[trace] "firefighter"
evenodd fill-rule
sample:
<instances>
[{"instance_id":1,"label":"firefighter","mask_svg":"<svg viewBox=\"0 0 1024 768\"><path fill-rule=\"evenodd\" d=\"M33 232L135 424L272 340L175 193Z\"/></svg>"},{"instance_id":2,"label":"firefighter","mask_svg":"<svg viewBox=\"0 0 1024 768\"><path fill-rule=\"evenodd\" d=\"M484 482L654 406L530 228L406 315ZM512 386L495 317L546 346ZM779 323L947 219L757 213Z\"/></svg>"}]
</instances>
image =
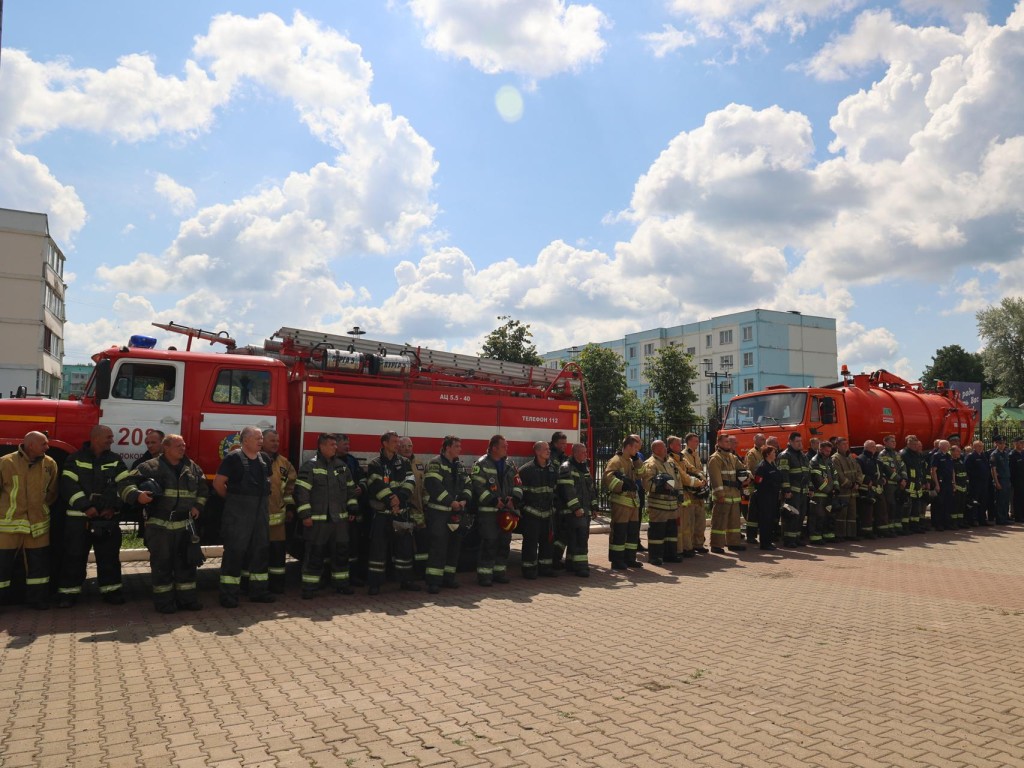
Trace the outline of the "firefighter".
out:
<instances>
[{"instance_id":1,"label":"firefighter","mask_svg":"<svg viewBox=\"0 0 1024 768\"><path fill-rule=\"evenodd\" d=\"M876 539L874 525L875 521L874 512L884 489L884 479L875 454L877 444L872 440L866 440L862 452L857 459L863 476L857 504L859 537L870 539Z\"/></svg>"},{"instance_id":2,"label":"firefighter","mask_svg":"<svg viewBox=\"0 0 1024 768\"><path fill-rule=\"evenodd\" d=\"M697 485L692 485L684 491L690 495L689 499L691 539L690 550L695 554L705 554L709 551L706 545L706 511L704 499L707 494L707 477L698 451L700 438L696 433L690 432L685 436L684 441L686 446L681 453L683 464L679 466L688 477L697 481Z\"/></svg>"},{"instance_id":3,"label":"firefighter","mask_svg":"<svg viewBox=\"0 0 1024 768\"><path fill-rule=\"evenodd\" d=\"M979 526L987 526L991 524L987 519L987 511L989 506L991 479L991 471L989 457L985 451L983 442L979 440L972 444L971 452L965 459L965 465L968 475L968 517L971 524Z\"/></svg>"},{"instance_id":4,"label":"firefighter","mask_svg":"<svg viewBox=\"0 0 1024 768\"><path fill-rule=\"evenodd\" d=\"M743 466L738 457L730 450L731 442L729 435L719 434L717 444L717 449L709 459L707 468L713 496L713 502L711 532L711 552L724 555L726 546L732 551L745 551L746 547L742 542L740 523L740 500L744 483L738 479L738 472Z\"/></svg>"},{"instance_id":5,"label":"firefighter","mask_svg":"<svg viewBox=\"0 0 1024 768\"><path fill-rule=\"evenodd\" d=\"M750 484L750 495L744 495L742 501L744 516L746 523L746 537L749 544L756 543L758 534L758 516L754 511L753 496L757 491L757 484ZM750 477L754 477L755 471L763 459L763 448L765 444L765 436L758 432L754 437L754 444L744 457L744 465L749 473Z\"/></svg>"},{"instance_id":6,"label":"firefighter","mask_svg":"<svg viewBox=\"0 0 1024 768\"><path fill-rule=\"evenodd\" d=\"M950 446L949 442L945 440L940 440L937 453L933 457L930 463L930 471L933 484L937 493L932 502L932 524L936 531L944 531L951 527L951 517L955 494L955 467L952 459L949 454Z\"/></svg>"},{"instance_id":7,"label":"firefighter","mask_svg":"<svg viewBox=\"0 0 1024 768\"><path fill-rule=\"evenodd\" d=\"M555 496L558 480L558 467L550 460L551 450L549 444L539 440L533 446L534 458L525 464L519 471L523 494L520 527L523 539L521 561L523 578L536 579L538 575L548 577L556 576L553 567L553 525L555 521Z\"/></svg>"},{"instance_id":8,"label":"firefighter","mask_svg":"<svg viewBox=\"0 0 1024 768\"><path fill-rule=\"evenodd\" d=\"M420 587L415 583L413 570L414 544L412 531L415 526L412 515L412 499L417 487L411 464L398 453L399 435L393 431L387 431L380 437L380 452L367 464L367 492L373 513L371 528L368 570L368 595L378 595L385 579L389 545L400 588L405 591L419 591Z\"/></svg>"},{"instance_id":9,"label":"firefighter","mask_svg":"<svg viewBox=\"0 0 1024 768\"><path fill-rule=\"evenodd\" d=\"M324 433L319 435L316 454L301 465L294 483L294 499L297 514L302 521L304 546L302 570L302 599L312 599L321 587L325 562L329 562L332 583L338 593L349 595L353 594L350 578L349 541L350 537L349 520L357 511L356 486L346 464L337 457L337 435Z\"/></svg>"},{"instance_id":10,"label":"firefighter","mask_svg":"<svg viewBox=\"0 0 1024 768\"><path fill-rule=\"evenodd\" d=\"M143 463L151 459L157 458L163 453L163 441L166 435L162 430L150 429L145 433L144 443L146 447L146 452L136 459L131 466L131 470L135 469Z\"/></svg>"},{"instance_id":11,"label":"firefighter","mask_svg":"<svg viewBox=\"0 0 1024 768\"><path fill-rule=\"evenodd\" d=\"M809 462L809 484L808 525L809 543L814 544L830 544L836 542L836 518L835 509L840 491L837 473L831 461L832 444L828 441L820 441L816 452Z\"/></svg>"},{"instance_id":12,"label":"firefighter","mask_svg":"<svg viewBox=\"0 0 1024 768\"><path fill-rule=\"evenodd\" d=\"M113 430L103 425L95 425L90 432L90 439L81 450L68 457L61 475L61 494L67 506L63 540L63 558L58 607L68 608L74 605L82 593L90 548L95 550L99 590L104 602L118 606L125 602L122 590L120 552L122 536L118 520L121 504L116 487L127 475L128 471L122 459L110 449L113 443Z\"/></svg>"},{"instance_id":13,"label":"firefighter","mask_svg":"<svg viewBox=\"0 0 1024 768\"><path fill-rule=\"evenodd\" d=\"M644 565L636 560L640 526L640 506L638 494L645 472L642 462L636 456L642 443L636 435L630 435L623 440L621 449L606 463L602 480L603 485L609 496L612 524L610 547L611 569L624 570L629 567L641 569Z\"/></svg>"},{"instance_id":14,"label":"firefighter","mask_svg":"<svg viewBox=\"0 0 1024 768\"><path fill-rule=\"evenodd\" d=\"M553 531L552 557L554 570L562 570L565 566L562 559L566 548L569 530L561 525L567 522L557 511L554 518ZM566 453L567 439L565 432L557 431L552 434L549 446L551 450L550 460L557 471L569 457Z\"/></svg>"},{"instance_id":15,"label":"firefighter","mask_svg":"<svg viewBox=\"0 0 1024 768\"><path fill-rule=\"evenodd\" d=\"M899 454L905 468L907 484L906 488L908 496L908 511L906 517L906 528L912 533L919 533L924 531L923 526L925 499L927 492L930 487L930 480L928 462L922 450L922 443L916 435L907 435L906 440L906 446Z\"/></svg>"},{"instance_id":16,"label":"firefighter","mask_svg":"<svg viewBox=\"0 0 1024 768\"><path fill-rule=\"evenodd\" d=\"M693 558L696 554L694 539L695 508L703 518L704 513L703 499L694 494L705 486L705 478L699 471L694 472L684 457L682 449L682 438L672 435L666 441L669 456L678 469L679 485L683 491L679 494L677 516L677 544L676 553L680 558Z\"/></svg>"},{"instance_id":17,"label":"firefighter","mask_svg":"<svg viewBox=\"0 0 1024 768\"><path fill-rule=\"evenodd\" d=\"M992 485L994 498L995 525L1009 525L1009 514L1012 490L1009 458L1009 454L1006 449L1006 441L1004 437L997 435L994 439L995 449L991 451L990 458Z\"/></svg>"},{"instance_id":18,"label":"firefighter","mask_svg":"<svg viewBox=\"0 0 1024 768\"><path fill-rule=\"evenodd\" d=\"M803 522L807 514L808 505L807 492L809 481L809 469L802 448L802 435L798 432L792 432L789 437L787 448L781 452L777 461L777 465L783 477L782 487L784 510L782 515L783 525L783 545L790 547L803 546L802 536Z\"/></svg>"},{"instance_id":19,"label":"firefighter","mask_svg":"<svg viewBox=\"0 0 1024 768\"><path fill-rule=\"evenodd\" d=\"M9 591L16 558L21 552L26 576L26 601L33 608L43 610L49 608L48 597L50 578L50 507L57 500L59 491L59 469L54 459L46 455L49 446L47 435L33 431L26 434L18 450L0 458L0 527L0 604L5 603Z\"/></svg>"},{"instance_id":20,"label":"firefighter","mask_svg":"<svg viewBox=\"0 0 1024 768\"><path fill-rule=\"evenodd\" d=\"M261 452L263 437L260 428L248 426L240 431L240 448L231 451L224 457L212 483L215 492L225 500L221 529L224 548L221 565L219 603L226 608L238 608L242 576L249 578L249 600L258 603L274 603L276 597L269 592L269 520L270 466Z\"/></svg>"},{"instance_id":21,"label":"firefighter","mask_svg":"<svg viewBox=\"0 0 1024 768\"><path fill-rule=\"evenodd\" d=\"M456 577L462 538L470 523L470 513L468 509L472 496L468 475L460 459L461 449L461 439L450 435L443 438L440 454L427 464L424 473L424 486L429 549L425 575L428 593L437 594L442 586L448 588L458 588Z\"/></svg>"},{"instance_id":22,"label":"firefighter","mask_svg":"<svg viewBox=\"0 0 1024 768\"><path fill-rule=\"evenodd\" d=\"M649 562L654 565L661 565L666 562L674 563L681 562L677 547L678 535L679 497L682 493L679 469L670 456L665 441L655 440L651 446L652 455L644 461L644 471L649 521L648 536Z\"/></svg>"},{"instance_id":23,"label":"firefighter","mask_svg":"<svg viewBox=\"0 0 1024 768\"><path fill-rule=\"evenodd\" d=\"M265 429L263 433L263 445L262 450L266 461L270 466L271 483L268 503L269 519L269 537L268 576L269 588L272 593L280 594L284 592L287 528L287 523L293 519L296 504L293 495L297 475L296 470L287 457L279 453L280 443L279 433L274 429Z\"/></svg>"},{"instance_id":24,"label":"firefighter","mask_svg":"<svg viewBox=\"0 0 1024 768\"><path fill-rule=\"evenodd\" d=\"M590 520L597 515L598 502L597 489L588 464L586 445L577 442L572 448L571 458L566 461L559 467L558 494L562 517L568 521L563 525L567 544L566 559L566 568L578 577L589 577L588 547Z\"/></svg>"},{"instance_id":25,"label":"firefighter","mask_svg":"<svg viewBox=\"0 0 1024 768\"><path fill-rule=\"evenodd\" d=\"M499 434L490 438L488 452L475 462L471 472L471 484L480 541L477 569L478 584L489 587L494 583L508 583L507 566L510 548L512 523L518 516L517 507L522 501L523 493L518 472L512 460L507 458L508 445L504 437Z\"/></svg>"},{"instance_id":26,"label":"firefighter","mask_svg":"<svg viewBox=\"0 0 1024 768\"><path fill-rule=\"evenodd\" d=\"M413 531L414 549L414 577L421 581L424 577L429 550L429 540L424 511L424 504L425 498L424 483L425 463L415 455L413 442L410 437L404 436L399 439L398 453L410 463L415 481L415 489L411 499L411 517L416 526Z\"/></svg>"},{"instance_id":27,"label":"firefighter","mask_svg":"<svg viewBox=\"0 0 1024 768\"><path fill-rule=\"evenodd\" d=\"M1014 449L1010 454L1009 458L1012 493L1012 508L1013 520L1018 523L1024 522L1024 437L1015 437L1014 442Z\"/></svg>"},{"instance_id":28,"label":"firefighter","mask_svg":"<svg viewBox=\"0 0 1024 768\"><path fill-rule=\"evenodd\" d=\"M366 492L366 481L365 474L356 457L350 453L350 440L348 434L338 433L338 458L346 464L356 485L356 495L358 503L357 515L350 516L349 523L350 582L353 587L365 586L365 578L367 571L367 556L369 548L370 523L372 515Z\"/></svg>"},{"instance_id":29,"label":"firefighter","mask_svg":"<svg viewBox=\"0 0 1024 768\"><path fill-rule=\"evenodd\" d=\"M197 598L197 569L186 557L187 547L192 542L193 531L190 522L199 518L208 498L208 485L202 469L186 455L186 444L182 436L171 434L163 437L160 454L136 466L119 484L119 494L126 504L145 506L147 515L146 545L150 553L151 579L155 609L160 613L171 614L179 610L199 610L203 607Z\"/></svg>"},{"instance_id":30,"label":"firefighter","mask_svg":"<svg viewBox=\"0 0 1024 768\"><path fill-rule=\"evenodd\" d=\"M953 443L950 448L950 456L953 460L954 470L954 497L951 516L953 528L964 529L968 527L966 516L967 498L967 472L960 446Z\"/></svg>"},{"instance_id":31,"label":"firefighter","mask_svg":"<svg viewBox=\"0 0 1024 768\"><path fill-rule=\"evenodd\" d=\"M557 469L559 467L570 458L566 453L567 441L567 435L563 432L557 431L552 434L549 445L551 453L550 460Z\"/></svg>"},{"instance_id":32,"label":"firefighter","mask_svg":"<svg viewBox=\"0 0 1024 768\"><path fill-rule=\"evenodd\" d=\"M908 476L905 464L896 448L896 435L888 435L883 438L883 447L879 455L879 461L888 469L884 492L887 519L883 527L885 536L892 537L909 533L909 515L904 497L908 481Z\"/></svg>"},{"instance_id":33,"label":"firefighter","mask_svg":"<svg viewBox=\"0 0 1024 768\"><path fill-rule=\"evenodd\" d=\"M840 437L837 441L837 449L831 460L836 472L836 476L839 487L838 508L836 518L836 535L838 539L849 540L858 540L857 509L859 490L864 478L864 474L860 464L850 452L849 440L845 437Z\"/></svg>"}]
</instances>

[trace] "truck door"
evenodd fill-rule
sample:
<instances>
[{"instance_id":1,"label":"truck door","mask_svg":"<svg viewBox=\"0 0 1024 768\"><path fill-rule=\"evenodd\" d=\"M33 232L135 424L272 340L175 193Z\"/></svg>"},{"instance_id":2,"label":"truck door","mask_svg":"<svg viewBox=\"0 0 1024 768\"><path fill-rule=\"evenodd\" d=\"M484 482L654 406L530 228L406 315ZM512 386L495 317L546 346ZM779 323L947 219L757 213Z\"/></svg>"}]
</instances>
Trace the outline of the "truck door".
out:
<instances>
[{"instance_id":1,"label":"truck door","mask_svg":"<svg viewBox=\"0 0 1024 768\"><path fill-rule=\"evenodd\" d=\"M145 452L144 441L147 432L154 429L167 433L175 433L181 431L184 384L184 363L179 361L157 361L124 359L117 362L112 372L110 398L103 401L100 422L113 430L114 438L112 449L120 455L129 466Z\"/></svg>"},{"instance_id":2,"label":"truck door","mask_svg":"<svg viewBox=\"0 0 1024 768\"><path fill-rule=\"evenodd\" d=\"M208 473L213 473L227 452L240 445L240 430L248 425L262 429L278 428L276 408L272 390L272 370L265 368L247 368L243 365L226 365L215 368L209 381L198 385L204 388L196 393L200 412L198 422L198 447L193 454ZM286 441L287 435L281 435Z\"/></svg>"}]
</instances>

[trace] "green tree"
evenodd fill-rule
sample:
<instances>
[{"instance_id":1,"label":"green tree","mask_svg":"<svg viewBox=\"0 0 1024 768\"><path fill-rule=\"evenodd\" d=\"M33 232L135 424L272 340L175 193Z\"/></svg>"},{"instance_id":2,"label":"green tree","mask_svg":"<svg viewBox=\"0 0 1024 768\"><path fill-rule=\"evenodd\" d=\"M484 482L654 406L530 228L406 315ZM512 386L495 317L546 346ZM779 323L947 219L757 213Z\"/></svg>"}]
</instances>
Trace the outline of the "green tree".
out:
<instances>
[{"instance_id":1,"label":"green tree","mask_svg":"<svg viewBox=\"0 0 1024 768\"><path fill-rule=\"evenodd\" d=\"M625 373L626 363L615 351L592 344L587 344L579 353L576 361L582 370L591 416L591 422L595 424L608 421L616 416L621 415L628 391Z\"/></svg>"},{"instance_id":2,"label":"green tree","mask_svg":"<svg viewBox=\"0 0 1024 768\"><path fill-rule=\"evenodd\" d=\"M997 305L992 305L977 313L978 332L985 345L982 355L986 380L993 389L1008 396L1015 405L1024 402L1024 297L1006 297Z\"/></svg>"},{"instance_id":3,"label":"green tree","mask_svg":"<svg viewBox=\"0 0 1024 768\"><path fill-rule=\"evenodd\" d=\"M692 407L698 399L692 388L698 374L692 356L686 354L682 347L671 344L656 351L655 356L647 358L644 368L644 375L656 400L658 412L663 419L665 429L679 433L698 419Z\"/></svg>"},{"instance_id":4,"label":"green tree","mask_svg":"<svg viewBox=\"0 0 1024 768\"><path fill-rule=\"evenodd\" d=\"M924 369L921 378L922 384L929 389L934 387L936 381L940 380L945 382L954 381L984 382L984 362L980 353L970 353L959 345L948 345L938 349L932 358L931 364Z\"/></svg>"},{"instance_id":5,"label":"green tree","mask_svg":"<svg viewBox=\"0 0 1024 768\"><path fill-rule=\"evenodd\" d=\"M525 324L508 316L504 315L497 318L504 323L487 335L480 355L484 357L509 362L538 366L543 364L543 360L538 353L535 345L531 343L532 335L529 324Z\"/></svg>"},{"instance_id":6,"label":"green tree","mask_svg":"<svg viewBox=\"0 0 1024 768\"><path fill-rule=\"evenodd\" d=\"M627 389L623 401L620 414L621 418L621 430L623 434L642 433L657 422L657 403L654 397L648 396L641 398L633 390Z\"/></svg>"}]
</instances>

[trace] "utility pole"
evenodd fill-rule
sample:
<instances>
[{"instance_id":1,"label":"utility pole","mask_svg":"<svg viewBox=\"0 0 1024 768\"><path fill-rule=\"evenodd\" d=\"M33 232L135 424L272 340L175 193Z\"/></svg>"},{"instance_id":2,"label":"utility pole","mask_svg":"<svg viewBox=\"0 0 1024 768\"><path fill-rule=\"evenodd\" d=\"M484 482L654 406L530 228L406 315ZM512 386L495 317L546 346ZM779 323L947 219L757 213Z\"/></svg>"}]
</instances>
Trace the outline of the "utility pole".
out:
<instances>
[{"instance_id":1,"label":"utility pole","mask_svg":"<svg viewBox=\"0 0 1024 768\"><path fill-rule=\"evenodd\" d=\"M722 389L731 382L731 374L729 370L732 366L724 362L721 366L722 371L714 370L713 361L709 358L704 358L702 362L705 377L713 379L713 383L715 398L715 415L709 424L708 437L708 444L709 452L713 451L717 438L717 432L722 428Z\"/></svg>"}]
</instances>

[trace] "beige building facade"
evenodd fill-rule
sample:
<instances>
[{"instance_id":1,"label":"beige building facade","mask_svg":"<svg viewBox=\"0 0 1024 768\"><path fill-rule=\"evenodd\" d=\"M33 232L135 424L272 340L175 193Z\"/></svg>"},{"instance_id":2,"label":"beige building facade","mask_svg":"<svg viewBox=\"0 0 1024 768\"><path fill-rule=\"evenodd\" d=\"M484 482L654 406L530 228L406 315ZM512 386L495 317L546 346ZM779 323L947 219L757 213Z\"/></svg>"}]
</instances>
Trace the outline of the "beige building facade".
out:
<instances>
[{"instance_id":1,"label":"beige building facade","mask_svg":"<svg viewBox=\"0 0 1024 768\"><path fill-rule=\"evenodd\" d=\"M55 398L60 396L63 358L66 285L63 278L65 257L50 235L47 214L4 209L0 209L0 393L5 397L18 393L19 388L29 395L41 395Z\"/></svg>"}]
</instances>

